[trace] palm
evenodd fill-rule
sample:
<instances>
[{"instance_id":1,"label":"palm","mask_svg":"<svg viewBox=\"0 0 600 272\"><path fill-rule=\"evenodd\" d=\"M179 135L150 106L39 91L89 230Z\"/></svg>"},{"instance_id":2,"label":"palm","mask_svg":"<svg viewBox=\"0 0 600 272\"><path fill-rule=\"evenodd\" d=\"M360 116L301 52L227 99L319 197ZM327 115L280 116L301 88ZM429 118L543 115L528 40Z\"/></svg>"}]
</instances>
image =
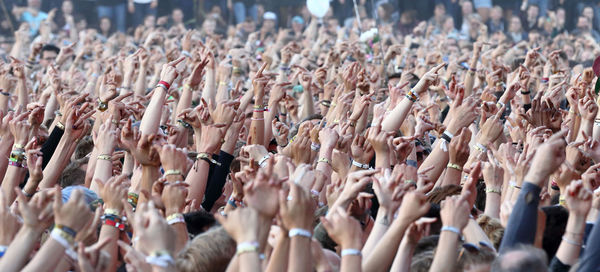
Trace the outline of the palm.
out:
<instances>
[{"instance_id":1,"label":"palm","mask_svg":"<svg viewBox=\"0 0 600 272\"><path fill-rule=\"evenodd\" d=\"M247 185L244 191L245 193L245 198L249 206L257 210L261 213L272 217L276 215L278 211L279 205L279 201L278 196L279 188L275 186L264 181L259 181L258 179L248 185Z\"/></svg>"}]
</instances>

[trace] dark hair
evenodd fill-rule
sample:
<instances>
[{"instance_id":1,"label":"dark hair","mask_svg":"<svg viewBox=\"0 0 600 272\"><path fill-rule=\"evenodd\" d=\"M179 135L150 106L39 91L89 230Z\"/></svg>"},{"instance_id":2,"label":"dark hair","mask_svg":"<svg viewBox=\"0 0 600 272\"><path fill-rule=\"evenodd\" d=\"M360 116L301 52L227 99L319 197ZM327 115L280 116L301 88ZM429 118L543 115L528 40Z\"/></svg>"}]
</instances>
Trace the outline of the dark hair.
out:
<instances>
[{"instance_id":1,"label":"dark hair","mask_svg":"<svg viewBox=\"0 0 600 272\"><path fill-rule=\"evenodd\" d=\"M80 169L81 163L78 161L74 161L69 164L65 169L60 177L59 182L60 186L63 188L74 185L81 185L85 184L86 171Z\"/></svg>"},{"instance_id":2,"label":"dark hair","mask_svg":"<svg viewBox=\"0 0 600 272\"><path fill-rule=\"evenodd\" d=\"M60 52L60 48L52 44L46 44L42 47L41 51L43 55L44 50L45 51L53 51L57 54L61 53Z\"/></svg>"},{"instance_id":3,"label":"dark hair","mask_svg":"<svg viewBox=\"0 0 600 272\"><path fill-rule=\"evenodd\" d=\"M458 185L450 184L451 185L446 185L441 187L437 187L432 190L428 195L428 201L432 203L439 204L440 204L442 200L449 196L458 195L461 193L462 187Z\"/></svg>"},{"instance_id":4,"label":"dark hair","mask_svg":"<svg viewBox=\"0 0 600 272\"><path fill-rule=\"evenodd\" d=\"M566 227L568 216L568 212L563 206L558 205L552 206L543 207L542 210L546 215L546 222L543 237L542 244L542 248L548 256L554 256L556 253L561 242L561 239L557 239L557 237L561 237L564 233Z\"/></svg>"},{"instance_id":5,"label":"dark hair","mask_svg":"<svg viewBox=\"0 0 600 272\"><path fill-rule=\"evenodd\" d=\"M184 214L184 221L185 219L187 229L189 234L194 235L192 236L198 235L204 232L211 227L216 223L216 221L213 215L205 211L201 210L202 211L196 211Z\"/></svg>"}]
</instances>

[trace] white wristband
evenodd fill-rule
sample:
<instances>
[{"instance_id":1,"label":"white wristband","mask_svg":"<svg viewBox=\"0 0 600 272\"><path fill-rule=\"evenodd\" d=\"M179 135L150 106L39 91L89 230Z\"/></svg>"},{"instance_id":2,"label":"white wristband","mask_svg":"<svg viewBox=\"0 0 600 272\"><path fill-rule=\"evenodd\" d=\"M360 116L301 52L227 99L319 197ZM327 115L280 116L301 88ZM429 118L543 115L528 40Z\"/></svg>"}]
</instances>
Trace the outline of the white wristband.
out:
<instances>
[{"instance_id":1,"label":"white wristband","mask_svg":"<svg viewBox=\"0 0 600 272\"><path fill-rule=\"evenodd\" d=\"M343 249L341 252L341 257L348 256L362 256L362 254L360 250L359 249L355 249L349 248L351 249Z\"/></svg>"},{"instance_id":2,"label":"white wristband","mask_svg":"<svg viewBox=\"0 0 600 272\"><path fill-rule=\"evenodd\" d=\"M353 165L362 169L368 169L370 168L369 164L363 164L358 162L354 160L352 160L352 165Z\"/></svg>"},{"instance_id":3,"label":"white wristband","mask_svg":"<svg viewBox=\"0 0 600 272\"><path fill-rule=\"evenodd\" d=\"M291 238L295 236L300 236L310 238L312 238L312 234L310 231L303 229L297 228L293 228L289 230L288 235Z\"/></svg>"},{"instance_id":4,"label":"white wristband","mask_svg":"<svg viewBox=\"0 0 600 272\"><path fill-rule=\"evenodd\" d=\"M258 163L259 167L264 168L264 163L269 159L271 155L269 154L266 155L262 158L260 159Z\"/></svg>"}]
</instances>

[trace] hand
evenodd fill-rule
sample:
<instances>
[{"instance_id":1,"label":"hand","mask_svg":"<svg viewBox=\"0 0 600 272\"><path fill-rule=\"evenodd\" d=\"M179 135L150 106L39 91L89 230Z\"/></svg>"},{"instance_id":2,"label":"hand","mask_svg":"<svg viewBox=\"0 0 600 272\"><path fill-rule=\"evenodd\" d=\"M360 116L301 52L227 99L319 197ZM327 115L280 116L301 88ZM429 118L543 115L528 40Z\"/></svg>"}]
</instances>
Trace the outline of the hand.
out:
<instances>
[{"instance_id":1,"label":"hand","mask_svg":"<svg viewBox=\"0 0 600 272\"><path fill-rule=\"evenodd\" d=\"M470 97L463 100L464 92L460 92L456 99L454 100L448 115L451 116L450 122L448 124L447 130L455 135L464 127L468 127L475 120L477 116L477 111L475 110L478 103L474 98Z\"/></svg>"},{"instance_id":2,"label":"hand","mask_svg":"<svg viewBox=\"0 0 600 272\"><path fill-rule=\"evenodd\" d=\"M415 146L414 141L416 139L413 135L409 137L400 137L394 138L392 142L393 148L395 152L397 162L404 162L410 154Z\"/></svg>"},{"instance_id":3,"label":"hand","mask_svg":"<svg viewBox=\"0 0 600 272\"><path fill-rule=\"evenodd\" d=\"M504 127L500 119L506 107L502 107L495 115L489 118L485 119L485 113L486 112L482 111L482 121L483 125L481 126L481 130L478 136L478 140L479 144L486 146L492 144L499 137L502 132Z\"/></svg>"},{"instance_id":4,"label":"hand","mask_svg":"<svg viewBox=\"0 0 600 272\"><path fill-rule=\"evenodd\" d=\"M258 170L258 173L255 179L244 186L244 191L245 199L249 207L253 208L261 214L269 218L273 218L277 213L279 208L278 195L281 185L281 183L273 173L275 160L272 155L267 161L265 167Z\"/></svg>"},{"instance_id":5,"label":"hand","mask_svg":"<svg viewBox=\"0 0 600 272\"><path fill-rule=\"evenodd\" d=\"M17 197L19 213L23 221L23 227L27 227L37 231L41 232L48 228L52 222L53 216L53 211L51 203L54 191L52 190L43 190L36 193L29 202L20 188L15 188L15 192ZM61 196L57 195L61 202L62 201Z\"/></svg>"},{"instance_id":6,"label":"hand","mask_svg":"<svg viewBox=\"0 0 600 272\"><path fill-rule=\"evenodd\" d=\"M188 194L188 188L189 184L185 183L182 181L178 181L172 182L166 184L162 190L161 199L165 207L165 217L176 213L182 213L185 207Z\"/></svg>"},{"instance_id":7,"label":"hand","mask_svg":"<svg viewBox=\"0 0 600 272\"><path fill-rule=\"evenodd\" d=\"M291 152L291 156L297 166L298 165L304 163L310 163L311 155L311 141L308 135L308 131L305 131L302 136L297 134L295 140L290 143Z\"/></svg>"},{"instance_id":8,"label":"hand","mask_svg":"<svg viewBox=\"0 0 600 272\"><path fill-rule=\"evenodd\" d=\"M321 217L321 221L323 226L329 235L331 239L335 241L343 249L362 249L362 230L359 221L352 217L345 210L338 206L336 209L329 211L326 217Z\"/></svg>"},{"instance_id":9,"label":"hand","mask_svg":"<svg viewBox=\"0 0 600 272\"><path fill-rule=\"evenodd\" d=\"M258 211L252 208L238 208L227 213L227 217L225 217L220 214L216 214L215 218L223 227L227 232L237 243L252 242L257 241L259 233L261 228Z\"/></svg>"},{"instance_id":10,"label":"hand","mask_svg":"<svg viewBox=\"0 0 600 272\"><path fill-rule=\"evenodd\" d=\"M413 191L405 194L403 198L402 203L398 212L400 222L404 222L408 225L424 215L429 211L430 205L427 200L427 196L420 192Z\"/></svg>"},{"instance_id":11,"label":"hand","mask_svg":"<svg viewBox=\"0 0 600 272\"><path fill-rule=\"evenodd\" d=\"M367 139L371 144L376 154L387 154L389 151L389 147L395 133L393 132L382 131L380 126L374 126L376 127L371 127L367 133Z\"/></svg>"},{"instance_id":12,"label":"hand","mask_svg":"<svg viewBox=\"0 0 600 272\"><path fill-rule=\"evenodd\" d=\"M364 136L358 135L354 138L351 147L351 152L353 160L363 164L369 164L374 155L374 151L371 145Z\"/></svg>"},{"instance_id":13,"label":"hand","mask_svg":"<svg viewBox=\"0 0 600 272\"><path fill-rule=\"evenodd\" d=\"M186 58L184 57L180 57L180 58L165 64L163 64L162 70L160 75L160 79L164 81L165 81L171 85L177 77L179 73L178 72L176 66L180 63Z\"/></svg>"},{"instance_id":14,"label":"hand","mask_svg":"<svg viewBox=\"0 0 600 272\"><path fill-rule=\"evenodd\" d=\"M84 228L87 223L93 218L93 214L83 198L83 192L80 190L76 190L72 191L68 202L62 203L62 196L60 187L57 185L55 188L53 209L55 218L55 223L69 227L73 229L77 232Z\"/></svg>"},{"instance_id":15,"label":"hand","mask_svg":"<svg viewBox=\"0 0 600 272\"><path fill-rule=\"evenodd\" d=\"M453 227L462 230L465 228L468 222L470 213L471 206L469 206L467 199L469 193L458 196L452 196L448 197L443 201L441 203L441 212L440 212L443 225Z\"/></svg>"},{"instance_id":16,"label":"hand","mask_svg":"<svg viewBox=\"0 0 600 272\"><path fill-rule=\"evenodd\" d=\"M564 137L567 132L563 131L555 134L539 147L533 159L530 169L525 178L526 181L531 182L541 187L549 175L555 172L561 164L565 161L565 156L566 142Z\"/></svg>"},{"instance_id":17,"label":"hand","mask_svg":"<svg viewBox=\"0 0 600 272\"><path fill-rule=\"evenodd\" d=\"M13 240L19 230L21 225L17 216L12 213L8 207L7 198L4 194L0 192L0 218L1 222L0 235L0 243L3 245L10 245L12 240Z\"/></svg>"},{"instance_id":18,"label":"hand","mask_svg":"<svg viewBox=\"0 0 600 272\"><path fill-rule=\"evenodd\" d=\"M135 227L135 231L139 238L138 247L144 254L148 255L151 253L159 251L166 251L172 256L174 255L176 239L176 235L175 231L160 214L151 201L149 202L145 202L138 205L134 217L135 225L140 227Z\"/></svg>"},{"instance_id":19,"label":"hand","mask_svg":"<svg viewBox=\"0 0 600 272\"><path fill-rule=\"evenodd\" d=\"M17 115L9 122L10 130L14 139L14 143L23 146L25 146L29 140L31 130L31 126L27 119L29 112L24 112Z\"/></svg>"},{"instance_id":20,"label":"hand","mask_svg":"<svg viewBox=\"0 0 600 272\"><path fill-rule=\"evenodd\" d=\"M67 112L67 119L65 124L64 122L65 130L65 134L71 139L76 141L80 139L85 136L88 132L90 130L91 126L87 119L91 117L95 113L95 109L85 113L82 111L86 108L85 104L79 109L72 109Z\"/></svg>"},{"instance_id":21,"label":"hand","mask_svg":"<svg viewBox=\"0 0 600 272\"><path fill-rule=\"evenodd\" d=\"M585 188L589 190L594 191L600 186L600 174L599 170L600 166L600 162L590 167L583 173L581 177Z\"/></svg>"},{"instance_id":22,"label":"hand","mask_svg":"<svg viewBox=\"0 0 600 272\"><path fill-rule=\"evenodd\" d=\"M127 199L127 194L129 187L129 183L125 175L121 175L116 177L114 176L111 177L105 182L95 178L96 183L100 186L101 190L101 196L106 206L104 207L121 211L123 209L123 205L122 201Z\"/></svg>"},{"instance_id":23,"label":"hand","mask_svg":"<svg viewBox=\"0 0 600 272\"><path fill-rule=\"evenodd\" d=\"M105 154L109 155L113 153L118 141L119 132L118 127L114 123L113 115L111 114L106 120L100 127L96 139L96 146L101 154Z\"/></svg>"},{"instance_id":24,"label":"hand","mask_svg":"<svg viewBox=\"0 0 600 272\"><path fill-rule=\"evenodd\" d=\"M429 236L429 233L431 224L438 220L435 218L431 218L423 217L412 223L406 231L404 239L406 239L410 245L416 246L423 236L424 237Z\"/></svg>"},{"instance_id":25,"label":"hand","mask_svg":"<svg viewBox=\"0 0 600 272\"><path fill-rule=\"evenodd\" d=\"M106 237L101 241L97 241L94 245L87 247L81 242L79 243L77 251L78 255L77 261L80 268L82 272L89 272L104 271L109 268L110 262L110 255L106 252L101 249L109 243L110 243L113 238L111 237Z\"/></svg>"},{"instance_id":26,"label":"hand","mask_svg":"<svg viewBox=\"0 0 600 272\"><path fill-rule=\"evenodd\" d=\"M469 144L471 137L471 131L467 128L463 127L459 135L455 135L451 140L449 146L449 163L456 164L462 167L468 161L470 151Z\"/></svg>"},{"instance_id":27,"label":"hand","mask_svg":"<svg viewBox=\"0 0 600 272\"><path fill-rule=\"evenodd\" d=\"M308 191L299 185L290 182L290 188L289 197L282 191L280 191L279 196L280 215L284 226L288 229L297 228L308 230L311 230L313 222L315 209L315 204Z\"/></svg>"},{"instance_id":28,"label":"hand","mask_svg":"<svg viewBox=\"0 0 600 272\"><path fill-rule=\"evenodd\" d=\"M287 125L285 123L277 121L276 119L273 119L272 124L272 132L275 138L278 145L281 146L286 146L288 143L288 139L289 129Z\"/></svg>"},{"instance_id":29,"label":"hand","mask_svg":"<svg viewBox=\"0 0 600 272\"><path fill-rule=\"evenodd\" d=\"M221 144L221 140L225 134L225 130L223 128L227 125L223 124L213 124L211 125L203 125L202 130L200 142L198 149L199 153L200 152L211 154L216 153Z\"/></svg>"},{"instance_id":30,"label":"hand","mask_svg":"<svg viewBox=\"0 0 600 272\"><path fill-rule=\"evenodd\" d=\"M492 152L488 150L488 160L490 161L484 163L482 171L483 175L483 178L487 188L501 189L503 183L504 171L500 164L496 159Z\"/></svg>"},{"instance_id":31,"label":"hand","mask_svg":"<svg viewBox=\"0 0 600 272\"><path fill-rule=\"evenodd\" d=\"M394 214L402 202L402 198L407 191L408 187L401 183L402 179L402 173L397 173L398 171L392 172L389 168L385 168L380 175L373 176L373 190L376 196L380 206L380 209L384 208L388 214Z\"/></svg>"},{"instance_id":32,"label":"hand","mask_svg":"<svg viewBox=\"0 0 600 272\"><path fill-rule=\"evenodd\" d=\"M585 188L582 181L576 181L568 185L565 195L566 195L566 201L569 212L581 217L584 218L586 217L591 207L592 203L592 193L589 189Z\"/></svg>"},{"instance_id":33,"label":"hand","mask_svg":"<svg viewBox=\"0 0 600 272\"><path fill-rule=\"evenodd\" d=\"M40 147L33 145L38 141L36 140L32 141L26 146L27 158L27 165L29 173L29 178L27 183L33 182L36 186L34 187L37 188L37 184L41 181L43 177L42 163L42 159L43 154Z\"/></svg>"},{"instance_id":34,"label":"hand","mask_svg":"<svg viewBox=\"0 0 600 272\"><path fill-rule=\"evenodd\" d=\"M335 129L324 127L326 128L322 128L319 132L319 140L321 144L321 148L331 148L335 147L337 142L338 142L339 136L339 135Z\"/></svg>"},{"instance_id":35,"label":"hand","mask_svg":"<svg viewBox=\"0 0 600 272\"><path fill-rule=\"evenodd\" d=\"M430 85L436 85L435 83L438 79L438 73L440 69L444 67L447 63L441 63L434 67L422 76L418 83L417 83L413 89L414 89L417 94L420 94L427 90Z\"/></svg>"},{"instance_id":36,"label":"hand","mask_svg":"<svg viewBox=\"0 0 600 272\"><path fill-rule=\"evenodd\" d=\"M186 168L186 163L188 159L186 151L178 148L174 145L170 144L162 145L154 144L154 148L159 155L162 166L165 171L172 170L177 170L181 172L181 175L174 175L174 181L181 181L181 178L185 176L187 167ZM171 181L168 175L167 180Z\"/></svg>"}]
</instances>

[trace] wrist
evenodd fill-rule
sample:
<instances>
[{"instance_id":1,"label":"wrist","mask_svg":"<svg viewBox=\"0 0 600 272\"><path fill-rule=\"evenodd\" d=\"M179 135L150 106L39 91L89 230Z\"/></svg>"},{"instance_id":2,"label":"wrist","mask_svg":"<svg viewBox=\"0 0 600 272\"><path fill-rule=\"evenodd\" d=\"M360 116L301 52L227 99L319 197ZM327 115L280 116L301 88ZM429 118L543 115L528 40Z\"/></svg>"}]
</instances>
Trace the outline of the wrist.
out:
<instances>
[{"instance_id":1,"label":"wrist","mask_svg":"<svg viewBox=\"0 0 600 272\"><path fill-rule=\"evenodd\" d=\"M362 241L359 239L354 238L355 236L354 237L353 235L353 239L349 239L349 241L343 241L341 242L341 246L342 250L353 249L355 249L360 250L362 247ZM361 235L359 235L356 237L361 237ZM348 255L350 255L349 253Z\"/></svg>"}]
</instances>

